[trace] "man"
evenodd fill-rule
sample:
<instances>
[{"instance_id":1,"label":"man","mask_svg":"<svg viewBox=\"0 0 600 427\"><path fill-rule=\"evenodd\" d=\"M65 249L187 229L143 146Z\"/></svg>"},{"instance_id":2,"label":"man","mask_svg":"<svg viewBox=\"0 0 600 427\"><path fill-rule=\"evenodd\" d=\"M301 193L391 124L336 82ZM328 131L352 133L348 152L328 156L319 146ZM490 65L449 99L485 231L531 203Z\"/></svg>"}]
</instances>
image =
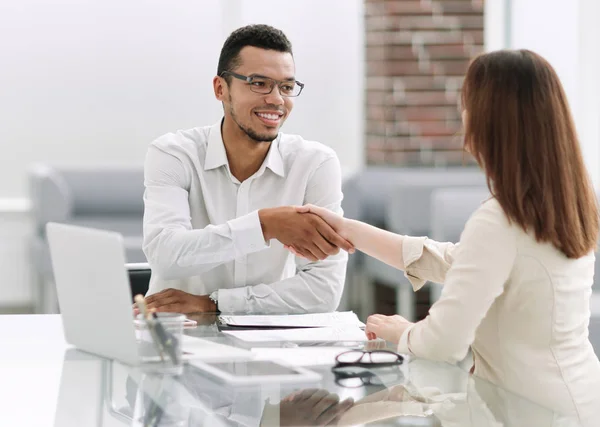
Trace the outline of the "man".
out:
<instances>
[{"instance_id":1,"label":"man","mask_svg":"<svg viewBox=\"0 0 600 427\"><path fill-rule=\"evenodd\" d=\"M304 85L296 80L291 44L281 31L266 25L252 25L235 30L224 43L213 83L215 96L223 105L225 118L217 124L164 135L150 145L145 164L145 181L144 250L152 270L152 277L147 299L148 307L161 311L188 313L193 312L293 313L333 311L337 308L343 288L347 254L339 249L353 251L351 245L334 232L331 227L317 216L298 213L292 206L310 203L341 213L341 175L339 162L334 152L322 144L279 132ZM301 256L294 258L284 247L289 247Z\"/></svg>"}]
</instances>

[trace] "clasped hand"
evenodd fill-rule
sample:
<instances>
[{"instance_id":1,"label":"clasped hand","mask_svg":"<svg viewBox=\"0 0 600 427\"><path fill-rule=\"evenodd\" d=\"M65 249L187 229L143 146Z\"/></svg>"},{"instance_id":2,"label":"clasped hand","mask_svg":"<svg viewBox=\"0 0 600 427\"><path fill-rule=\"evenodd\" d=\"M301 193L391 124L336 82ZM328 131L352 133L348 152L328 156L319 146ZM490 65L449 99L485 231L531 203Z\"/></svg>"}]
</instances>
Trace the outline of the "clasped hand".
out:
<instances>
[{"instance_id":1,"label":"clasped hand","mask_svg":"<svg viewBox=\"0 0 600 427\"><path fill-rule=\"evenodd\" d=\"M272 225L264 227L265 239L275 238L284 244L285 248L297 256L305 258L311 261L323 260L329 256L337 254L341 249L354 254L355 248L349 237L344 225L345 221L343 217L327 209L311 205L306 206L277 208L268 211L265 216ZM273 213L279 217L277 221L269 221Z\"/></svg>"}]
</instances>

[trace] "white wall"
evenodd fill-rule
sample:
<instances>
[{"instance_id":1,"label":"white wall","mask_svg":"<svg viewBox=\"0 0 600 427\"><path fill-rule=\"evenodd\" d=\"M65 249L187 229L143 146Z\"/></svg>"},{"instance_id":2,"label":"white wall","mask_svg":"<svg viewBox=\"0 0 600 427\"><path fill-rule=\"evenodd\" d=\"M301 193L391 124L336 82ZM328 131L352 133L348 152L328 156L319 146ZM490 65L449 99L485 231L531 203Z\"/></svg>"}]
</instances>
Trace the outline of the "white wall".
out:
<instances>
[{"instance_id":1,"label":"white wall","mask_svg":"<svg viewBox=\"0 0 600 427\"><path fill-rule=\"evenodd\" d=\"M211 79L215 72L219 49L221 11L217 1L178 1L178 7L163 1L76 1L48 2L41 0L5 1L0 12L0 55L5 65L0 68L0 115L3 119L0 128L1 155L0 160L0 197L18 197L26 195L25 170L31 161L45 161L62 165L142 164L147 144L156 137L168 131L212 122L218 119L218 105L213 101Z\"/></svg>"},{"instance_id":2,"label":"white wall","mask_svg":"<svg viewBox=\"0 0 600 427\"><path fill-rule=\"evenodd\" d=\"M160 0L66 0L49 2L45 0L0 0L0 144L0 198L26 196L25 170L32 161L45 161L62 165L141 165L148 143L165 132L214 123L222 110L212 94L212 83L222 42L231 30L246 23L268 23L283 29L294 44L299 78L305 80L306 88L284 130L322 141L338 151L345 173L362 166L362 36L362 0L303 1L177 0L176 4Z\"/></svg>"},{"instance_id":3,"label":"white wall","mask_svg":"<svg viewBox=\"0 0 600 427\"><path fill-rule=\"evenodd\" d=\"M572 107L575 113L578 105L578 96L577 83L579 66L578 59L578 28L579 18L578 1L550 0L512 0L511 5L511 48L519 49L524 48L530 49L541 55L550 62L557 72L568 95Z\"/></svg>"},{"instance_id":4,"label":"white wall","mask_svg":"<svg viewBox=\"0 0 600 427\"><path fill-rule=\"evenodd\" d=\"M577 88L579 98L576 113L576 119L585 157L597 190L600 189L600 24L600 0L580 0L578 32L579 39L578 52L579 74Z\"/></svg>"},{"instance_id":5,"label":"white wall","mask_svg":"<svg viewBox=\"0 0 600 427\"><path fill-rule=\"evenodd\" d=\"M508 48L509 44L509 10L510 0L486 0L484 3L484 48L486 52Z\"/></svg>"},{"instance_id":6,"label":"white wall","mask_svg":"<svg viewBox=\"0 0 600 427\"><path fill-rule=\"evenodd\" d=\"M600 84L597 79L600 74L600 31L598 24L600 17L600 2L596 0L510 0L509 30L510 48L528 48L544 56L555 67L567 94L574 117L587 167L597 188L600 182Z\"/></svg>"}]
</instances>

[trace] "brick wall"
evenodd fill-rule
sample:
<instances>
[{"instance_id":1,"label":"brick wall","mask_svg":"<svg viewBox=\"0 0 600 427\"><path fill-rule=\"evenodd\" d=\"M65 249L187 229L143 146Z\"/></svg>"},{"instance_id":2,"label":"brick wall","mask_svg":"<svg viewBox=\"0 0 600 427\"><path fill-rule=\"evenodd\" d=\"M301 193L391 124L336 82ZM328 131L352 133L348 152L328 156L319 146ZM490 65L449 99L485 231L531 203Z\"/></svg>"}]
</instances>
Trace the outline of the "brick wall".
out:
<instances>
[{"instance_id":1,"label":"brick wall","mask_svg":"<svg viewBox=\"0 0 600 427\"><path fill-rule=\"evenodd\" d=\"M462 164L471 159L463 154L460 115L457 108L460 89L465 71L471 58L483 50L483 0L365 0L366 54L366 155L368 164L445 166Z\"/></svg>"}]
</instances>

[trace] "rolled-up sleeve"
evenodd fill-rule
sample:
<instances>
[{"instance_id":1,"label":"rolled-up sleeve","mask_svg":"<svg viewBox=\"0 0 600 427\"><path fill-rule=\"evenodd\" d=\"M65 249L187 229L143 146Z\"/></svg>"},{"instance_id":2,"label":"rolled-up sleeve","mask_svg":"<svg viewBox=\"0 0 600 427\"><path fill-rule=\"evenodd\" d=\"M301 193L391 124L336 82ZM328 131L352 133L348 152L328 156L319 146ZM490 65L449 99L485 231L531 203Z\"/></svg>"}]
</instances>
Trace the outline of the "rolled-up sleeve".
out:
<instances>
[{"instance_id":1,"label":"rolled-up sleeve","mask_svg":"<svg viewBox=\"0 0 600 427\"><path fill-rule=\"evenodd\" d=\"M443 284L445 282L446 274L453 262L455 249L458 245L447 242L437 242L426 237L419 237L405 236L402 242L402 253L404 261L404 265L405 277L409 280L415 291L419 290L427 281Z\"/></svg>"}]
</instances>

